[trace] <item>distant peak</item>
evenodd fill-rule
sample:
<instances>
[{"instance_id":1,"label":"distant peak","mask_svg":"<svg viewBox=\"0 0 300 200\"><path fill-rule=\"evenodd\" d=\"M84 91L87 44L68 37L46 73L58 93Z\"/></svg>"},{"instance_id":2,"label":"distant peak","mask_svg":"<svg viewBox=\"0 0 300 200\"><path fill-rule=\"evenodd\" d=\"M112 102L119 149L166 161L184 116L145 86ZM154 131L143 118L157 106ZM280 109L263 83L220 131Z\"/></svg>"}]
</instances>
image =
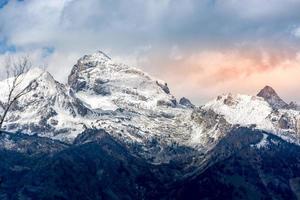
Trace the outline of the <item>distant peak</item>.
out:
<instances>
[{"instance_id":1,"label":"distant peak","mask_svg":"<svg viewBox=\"0 0 300 200\"><path fill-rule=\"evenodd\" d=\"M285 108L288 104L281 99L276 92L271 86L266 86L256 95L260 97L261 97L270 104L273 108L277 109L281 108Z\"/></svg>"},{"instance_id":2,"label":"distant peak","mask_svg":"<svg viewBox=\"0 0 300 200\"><path fill-rule=\"evenodd\" d=\"M107 54L102 51L98 50L100 51L97 51L98 54L101 54L106 57L110 59L111 59Z\"/></svg>"},{"instance_id":3,"label":"distant peak","mask_svg":"<svg viewBox=\"0 0 300 200\"><path fill-rule=\"evenodd\" d=\"M43 76L47 77L45 76L50 76L52 77L49 72L48 72L43 69L39 68L35 67L37 68L33 68L29 70L29 71L24 74L25 78L29 80L30 80L39 78Z\"/></svg>"},{"instance_id":4,"label":"distant peak","mask_svg":"<svg viewBox=\"0 0 300 200\"><path fill-rule=\"evenodd\" d=\"M101 51L98 51L92 54L86 55L81 58L80 61L87 62L100 61L104 62L112 60L111 59L108 55Z\"/></svg>"},{"instance_id":5,"label":"distant peak","mask_svg":"<svg viewBox=\"0 0 300 200\"><path fill-rule=\"evenodd\" d=\"M99 55L100 56L104 57L110 60L112 59L105 53L99 50L99 52L98 50L95 54Z\"/></svg>"},{"instance_id":6,"label":"distant peak","mask_svg":"<svg viewBox=\"0 0 300 200\"><path fill-rule=\"evenodd\" d=\"M38 67L34 67L34 68L29 69L27 73L30 74L41 74L47 72L45 70Z\"/></svg>"},{"instance_id":7,"label":"distant peak","mask_svg":"<svg viewBox=\"0 0 300 200\"><path fill-rule=\"evenodd\" d=\"M278 96L278 95L274 89L270 86L266 85L268 86L266 86L262 89L260 91L257 95L257 96L264 97L262 98L267 97L274 96Z\"/></svg>"},{"instance_id":8,"label":"distant peak","mask_svg":"<svg viewBox=\"0 0 300 200\"><path fill-rule=\"evenodd\" d=\"M68 84L72 85L72 84L77 78L77 76L79 72L87 69L96 67L99 63L103 64L104 63L110 63L111 59L108 55L101 51L98 51L92 54L85 55L79 59L75 65L74 65L68 78Z\"/></svg>"}]
</instances>

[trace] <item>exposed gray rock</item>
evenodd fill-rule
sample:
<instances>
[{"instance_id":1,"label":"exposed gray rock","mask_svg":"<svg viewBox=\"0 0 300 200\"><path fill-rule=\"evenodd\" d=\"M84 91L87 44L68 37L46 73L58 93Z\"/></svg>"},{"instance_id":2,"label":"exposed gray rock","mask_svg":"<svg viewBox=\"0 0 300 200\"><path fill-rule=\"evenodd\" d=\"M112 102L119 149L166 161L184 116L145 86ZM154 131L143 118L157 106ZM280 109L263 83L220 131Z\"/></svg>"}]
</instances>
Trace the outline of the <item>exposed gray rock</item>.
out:
<instances>
[{"instance_id":1,"label":"exposed gray rock","mask_svg":"<svg viewBox=\"0 0 300 200\"><path fill-rule=\"evenodd\" d=\"M160 85L160 87L166 94L170 94L170 89L168 87L167 83L162 84L157 81L156 82L156 83L159 87Z\"/></svg>"},{"instance_id":2,"label":"exposed gray rock","mask_svg":"<svg viewBox=\"0 0 300 200\"><path fill-rule=\"evenodd\" d=\"M94 92L97 94L104 96L111 95L111 92L108 84L106 84L110 81L107 80L97 79L94 84L93 87Z\"/></svg>"},{"instance_id":3,"label":"exposed gray rock","mask_svg":"<svg viewBox=\"0 0 300 200\"><path fill-rule=\"evenodd\" d=\"M256 95L263 98L272 106L272 107L276 109L285 108L289 105L281 99L272 87L268 86L266 86Z\"/></svg>"},{"instance_id":4,"label":"exposed gray rock","mask_svg":"<svg viewBox=\"0 0 300 200\"><path fill-rule=\"evenodd\" d=\"M58 121L53 119L51 119L50 122L51 125L56 126L58 123Z\"/></svg>"},{"instance_id":5,"label":"exposed gray rock","mask_svg":"<svg viewBox=\"0 0 300 200\"><path fill-rule=\"evenodd\" d=\"M300 110L300 105L298 104L296 103L298 102L293 102L293 101L289 103L287 107L287 109L298 110Z\"/></svg>"},{"instance_id":6,"label":"exposed gray rock","mask_svg":"<svg viewBox=\"0 0 300 200\"><path fill-rule=\"evenodd\" d=\"M87 84L86 81L82 80L79 79L79 80L73 82L72 86L72 90L73 89L77 92L88 88L86 88Z\"/></svg>"},{"instance_id":7,"label":"exposed gray rock","mask_svg":"<svg viewBox=\"0 0 300 200\"><path fill-rule=\"evenodd\" d=\"M170 101L162 100L158 100L157 102L157 106L163 106L172 107L176 107L177 104L176 99L174 99Z\"/></svg>"},{"instance_id":8,"label":"exposed gray rock","mask_svg":"<svg viewBox=\"0 0 300 200\"><path fill-rule=\"evenodd\" d=\"M224 99L224 104L230 106L232 106L236 104L235 100L232 96L232 94L228 94L227 98Z\"/></svg>"},{"instance_id":9,"label":"exposed gray rock","mask_svg":"<svg viewBox=\"0 0 300 200\"><path fill-rule=\"evenodd\" d=\"M194 108L195 107L194 104L192 104L190 100L184 97L183 97L179 100L179 104L189 108Z\"/></svg>"},{"instance_id":10,"label":"exposed gray rock","mask_svg":"<svg viewBox=\"0 0 300 200\"><path fill-rule=\"evenodd\" d=\"M290 128L289 121L288 117L284 115L282 115L279 120L278 123L280 128L283 129L289 129Z\"/></svg>"},{"instance_id":11,"label":"exposed gray rock","mask_svg":"<svg viewBox=\"0 0 300 200\"><path fill-rule=\"evenodd\" d=\"M74 66L71 71L70 75L68 77L68 84L74 89L78 83L77 83L79 76L78 77L79 72L85 70L89 68L96 67L98 63L102 61L98 60L94 60L93 57L95 55L86 55L79 59L78 61ZM111 58L101 51L99 51L95 54L99 57L101 57L101 60L104 61L111 60Z\"/></svg>"}]
</instances>

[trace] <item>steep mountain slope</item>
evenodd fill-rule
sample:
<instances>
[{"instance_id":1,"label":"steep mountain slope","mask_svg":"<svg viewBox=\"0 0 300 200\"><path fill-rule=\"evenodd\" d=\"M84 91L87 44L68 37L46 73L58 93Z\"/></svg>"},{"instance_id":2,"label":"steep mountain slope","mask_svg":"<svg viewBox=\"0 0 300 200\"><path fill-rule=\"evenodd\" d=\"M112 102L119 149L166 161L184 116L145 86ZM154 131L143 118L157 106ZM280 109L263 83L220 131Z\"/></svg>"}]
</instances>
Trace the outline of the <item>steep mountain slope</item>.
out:
<instances>
[{"instance_id":1,"label":"steep mountain slope","mask_svg":"<svg viewBox=\"0 0 300 200\"><path fill-rule=\"evenodd\" d=\"M34 140L45 149L57 146L57 150L48 154L44 152L37 153L17 151L13 149L8 150L0 149L0 199L143 199L298 199L300 186L299 181L300 174L299 161L299 146L287 142L271 134L247 128L235 128L219 141L216 146L205 155L205 162L197 157L188 162L193 163L195 167L187 168L181 162L173 161L167 164L154 165L142 158L134 156L124 143L117 141L109 134L101 130L90 130L81 134L74 145L68 146L57 141L36 136L16 136L30 147L37 146L29 141ZM95 136L92 141L87 142L85 139L91 135ZM47 146L51 143L51 147Z\"/></svg>"},{"instance_id":2,"label":"steep mountain slope","mask_svg":"<svg viewBox=\"0 0 300 200\"><path fill-rule=\"evenodd\" d=\"M20 85L17 91L21 90L27 86L29 82L34 81L28 93L27 93L20 98L11 110L6 120L5 127L8 130L22 130L31 133L37 133L48 137L61 138L63 139L71 137L74 132L82 131L82 125L78 119L76 121L75 117L80 118L81 115L82 103L75 100L68 95L68 91L64 85L57 82L49 73L37 68L35 68L24 75L22 85ZM8 92L6 89L8 89L6 79L0 83L1 87L0 101L4 103Z\"/></svg>"},{"instance_id":3,"label":"steep mountain slope","mask_svg":"<svg viewBox=\"0 0 300 200\"><path fill-rule=\"evenodd\" d=\"M118 108L147 109L154 109L160 105L165 105L175 107L176 105L176 100L170 93L169 89L166 83L157 81L153 78L139 70L122 64L118 64L112 61L108 56L101 52L97 52L97 53L85 56L79 60L73 68L68 80L68 84L70 85L72 90L76 92L76 96L84 102L85 102L88 107L95 110L99 109L104 110L115 110Z\"/></svg>"},{"instance_id":4,"label":"steep mountain slope","mask_svg":"<svg viewBox=\"0 0 300 200\"><path fill-rule=\"evenodd\" d=\"M92 199L144 199L146 195L151 195L150 191L160 182L159 178L154 175L154 169L159 167L149 164L141 159L132 156L125 147L113 140L109 134L101 132L102 138L89 143L74 145L68 148L62 148L56 152L51 154L39 153L41 154L31 154L27 152L20 153L12 150L0 150L0 158L6 162L0 162L0 199ZM41 140L48 141L51 139L46 139L35 136L30 136L21 139L29 143L34 137L42 147L47 148L48 146L39 142ZM52 140L53 145L61 146L60 142ZM29 148L35 144L28 144Z\"/></svg>"},{"instance_id":5,"label":"steep mountain slope","mask_svg":"<svg viewBox=\"0 0 300 200\"><path fill-rule=\"evenodd\" d=\"M172 194L172 198L177 199L299 199L299 191L300 187L299 180L300 175L299 170L299 146L287 142L274 135L265 132L255 131L245 128L240 128L234 130L220 141L212 153L218 155L218 160L211 159L212 164L207 168L179 183L175 186ZM230 149L229 152L220 159L220 155L224 154L224 149Z\"/></svg>"}]
</instances>

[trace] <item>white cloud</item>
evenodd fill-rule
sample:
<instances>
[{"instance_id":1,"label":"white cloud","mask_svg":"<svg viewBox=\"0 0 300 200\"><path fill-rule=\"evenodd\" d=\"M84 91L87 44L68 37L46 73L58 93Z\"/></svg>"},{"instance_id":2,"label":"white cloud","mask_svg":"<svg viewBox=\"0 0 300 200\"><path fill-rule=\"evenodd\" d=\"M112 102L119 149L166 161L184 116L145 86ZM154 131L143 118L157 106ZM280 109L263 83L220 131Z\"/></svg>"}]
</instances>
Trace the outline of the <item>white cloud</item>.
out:
<instances>
[{"instance_id":1,"label":"white cloud","mask_svg":"<svg viewBox=\"0 0 300 200\"><path fill-rule=\"evenodd\" d=\"M284 0L286 1L278 0L250 0L246 1L236 0L217 0L216 3L218 7L219 8L225 10L229 12L233 12L238 15L244 18L264 20L264 18L278 18L276 17L282 18L289 17L293 15L299 10L300 2L299 0Z\"/></svg>"},{"instance_id":2,"label":"white cloud","mask_svg":"<svg viewBox=\"0 0 300 200\"><path fill-rule=\"evenodd\" d=\"M179 47L176 45L174 45L171 49L170 53L169 55L170 59L177 60L181 60L183 57L182 53L183 54Z\"/></svg>"},{"instance_id":3,"label":"white cloud","mask_svg":"<svg viewBox=\"0 0 300 200\"><path fill-rule=\"evenodd\" d=\"M295 28L292 32L292 33L295 37L300 38L300 27Z\"/></svg>"},{"instance_id":4,"label":"white cloud","mask_svg":"<svg viewBox=\"0 0 300 200\"><path fill-rule=\"evenodd\" d=\"M99 0L59 0L43 1L39 0L21 1L11 0L0 12L0 41L5 40L8 45L16 47L17 54L22 53L32 54L36 65L47 65L50 72L54 74L57 79L65 82L68 74L76 60L83 55L99 50L106 52L118 61L122 60L129 64L141 67L146 71L161 76L162 72L170 74L168 66L183 59L187 56L202 50L211 50L220 51L225 48L239 49L238 44L242 43L264 45L273 45L278 49L298 45L290 36L290 25L297 24L300 17L300 0L271 0L267 1L255 0L248 1L230 0L149 0L145 1L135 0L113 0L109 1ZM45 48L53 48L55 52L45 55ZM293 33L295 37L300 37L300 30L296 29ZM159 58L164 60L159 63L152 59L160 54ZM174 87L182 87L178 81Z\"/></svg>"}]
</instances>

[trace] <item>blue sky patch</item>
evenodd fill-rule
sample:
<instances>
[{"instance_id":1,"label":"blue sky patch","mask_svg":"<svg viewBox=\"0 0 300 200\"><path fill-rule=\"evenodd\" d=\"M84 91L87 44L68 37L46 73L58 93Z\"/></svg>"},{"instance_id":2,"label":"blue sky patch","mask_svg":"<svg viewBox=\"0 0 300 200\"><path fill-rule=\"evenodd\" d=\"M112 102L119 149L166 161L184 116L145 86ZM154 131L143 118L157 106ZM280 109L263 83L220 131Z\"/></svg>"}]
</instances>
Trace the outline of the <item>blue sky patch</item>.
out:
<instances>
[{"instance_id":1,"label":"blue sky patch","mask_svg":"<svg viewBox=\"0 0 300 200\"><path fill-rule=\"evenodd\" d=\"M6 44L8 43L4 40L0 40L0 54L2 54L8 52L16 52L16 47L12 45Z\"/></svg>"},{"instance_id":2,"label":"blue sky patch","mask_svg":"<svg viewBox=\"0 0 300 200\"><path fill-rule=\"evenodd\" d=\"M8 2L10 0L0 0L0 9L4 7Z\"/></svg>"}]
</instances>

